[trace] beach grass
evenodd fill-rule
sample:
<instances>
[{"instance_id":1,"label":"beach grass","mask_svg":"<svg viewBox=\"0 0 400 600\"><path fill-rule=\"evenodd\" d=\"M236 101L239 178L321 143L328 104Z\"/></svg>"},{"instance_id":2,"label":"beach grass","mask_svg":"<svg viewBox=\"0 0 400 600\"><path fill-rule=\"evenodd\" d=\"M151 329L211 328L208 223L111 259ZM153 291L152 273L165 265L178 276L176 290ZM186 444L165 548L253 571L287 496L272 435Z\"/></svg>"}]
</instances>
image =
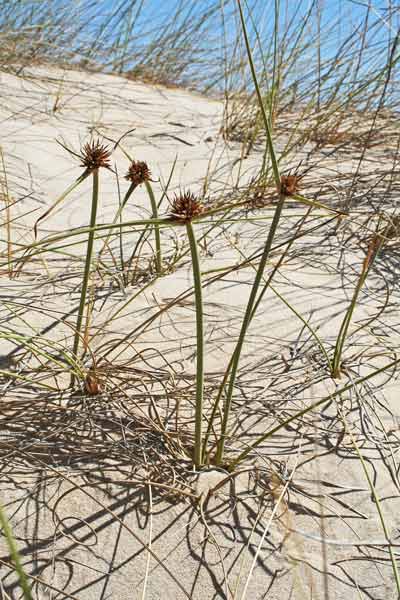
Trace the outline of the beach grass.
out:
<instances>
[{"instance_id":1,"label":"beach grass","mask_svg":"<svg viewBox=\"0 0 400 600\"><path fill-rule=\"evenodd\" d=\"M31 231L24 225L25 211L17 211L24 199L9 168L7 152L1 147L2 240L1 271L11 285L31 285L32 307L38 285L60 287L65 273L72 272L67 301L51 326L38 326L22 311L16 295L3 301L5 316L0 338L9 352L0 370L5 397L13 389L35 395L20 417L28 423L35 400L49 412L43 423L43 437L13 448L6 440L5 452L43 468L53 414L61 437L80 412L87 415L87 428L100 434L91 438L75 424L76 444L68 438L69 458L48 465L52 475L70 483L74 479L64 466L89 456L113 456L132 467L133 455L141 467L125 478L148 495L150 521L149 541L144 543L116 512L99 504L112 519L132 534L147 555L141 597L145 599L151 580L150 561L156 560L184 596L192 598L185 585L156 553L152 546L155 496L192 501L222 564L224 594L234 600L247 597L270 529L290 526L277 512L292 514L288 493L299 493L296 477L303 464L302 445L312 441L311 455L323 456L334 450L314 450L333 431L338 440L334 449L342 459L348 452L364 473L385 541L377 547L392 570L392 591L399 595L398 554L381 498L369 473L367 452L382 452L397 486L397 445L378 417L385 385L396 384L399 349L391 309L396 305L398 218L395 196L398 189L397 79L400 31L395 6L390 1L384 18L368 4L351 14L355 20L352 33L344 24L344 15L320 2L207 2L204 10L178 2L152 26L143 3L120 2L109 12L91 2L78 3L72 9L52 10L51 2L44 1L0 7L4 44L1 53L4 74L28 80L37 68L36 82L48 68L107 73L166 90L188 86L216 98L223 108L217 142L236 152L228 183L221 184L211 153L205 180L192 182L196 192L175 183L178 156L163 174L155 155L150 166L131 145L130 128L116 141L94 129L76 153L63 144L74 166L82 170L36 213ZM268 464L279 481L279 493L267 492L272 504L245 580L237 578L234 593L204 508L219 484L205 495L197 495L187 473L203 476L213 469L233 482L244 470L260 483L259 471ZM51 229L52 217L91 182L89 225ZM10 526L2 509L0 519L10 558L23 598L34 598ZM243 296L227 305L235 312L227 335L223 310L215 318L213 300L233 277ZM271 453L274 442L291 434L297 464L290 470ZM100 219L106 177L112 177L112 216ZM52 112L61 119L65 86L59 82ZM163 329L167 320L180 344L166 348ZM148 436L134 453L129 424ZM281 311L290 326L290 337L282 322L282 341L274 328ZM327 318L323 293L335 308ZM209 360L218 353L218 369L208 369ZM189 327L181 314L189 308L193 311ZM334 591L334 582L325 583L325 599ZM319 268L318 286L307 275ZM373 157L380 171L364 168ZM55 340L51 329L61 326L63 334ZM93 498L84 485L73 484L89 498ZM173 286L184 273L185 287ZM85 20L92 19L93 29L84 30ZM215 330L222 341L212 344ZM218 38L220 47L206 47ZM300 296L307 293L309 308Z\"/></svg>"}]
</instances>

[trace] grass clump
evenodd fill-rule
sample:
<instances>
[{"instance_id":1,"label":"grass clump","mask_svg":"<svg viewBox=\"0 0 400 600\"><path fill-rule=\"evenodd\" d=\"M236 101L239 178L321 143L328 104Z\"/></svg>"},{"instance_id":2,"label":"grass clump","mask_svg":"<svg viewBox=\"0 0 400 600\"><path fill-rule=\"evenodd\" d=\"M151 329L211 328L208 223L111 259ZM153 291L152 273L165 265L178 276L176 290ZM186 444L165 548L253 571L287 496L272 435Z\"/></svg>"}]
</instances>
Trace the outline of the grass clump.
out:
<instances>
[{"instance_id":1,"label":"grass clump","mask_svg":"<svg viewBox=\"0 0 400 600\"><path fill-rule=\"evenodd\" d=\"M69 526L56 512L72 489L92 500L99 485L113 502L115 489L127 491L127 508L138 489L151 526L144 543L117 511L122 505L98 505L147 552L143 598L154 574L149 563L155 559L186 598L192 595L158 555L152 540L159 498L191 500L220 560L223 583L211 572L215 593L238 598L244 559L233 592L219 545L212 505L225 497L242 509L248 501L256 504L246 548L257 547L241 597L250 597L253 573L268 543L279 548L292 571L299 568L301 553L291 540L298 535L322 544L327 598L332 565L340 562L330 548L348 547L371 560L377 551L393 574L393 588L399 589L395 547L382 501L368 471L387 468L396 486L397 430L385 427L385 418L393 416L383 396L386 382L396 382L399 363L395 307L398 224L396 209L398 146L392 111L397 60L397 32L385 39L386 51L377 68L370 36L379 23L368 6L357 35L327 48L324 39L336 40L338 24L325 25L322 3L287 5L286 18L282 3L207 3L207 10L189 16L180 2L177 21L156 38L174 44L149 48L139 61L133 34L143 8L122 1L109 20L93 23L98 39L92 48L69 32L83 55L75 63L161 83L183 82L196 66L183 63L188 34L197 37L218 13L225 35L219 82L212 69L201 85L224 93L225 113L221 136L201 135L198 144L216 144L204 179L182 192L182 156L176 156L166 182L157 174L157 155L148 164L136 150L132 157L121 145L132 129L110 147L95 137L75 155L83 172L35 222L33 242L13 230L12 181L2 155L4 208L3 272L24 290L20 298L5 298L2 339L14 360L0 364L0 379L4 392L4 420L16 447L2 441L0 448L10 460L31 461L56 482L74 477L81 467L86 479L56 496L53 514L56 534L85 547L73 528L88 527L88 538L102 535L89 518ZM39 225L86 180L92 184L89 225L38 236ZM360 536L366 490L352 480L358 460L377 508L384 541ZM25 289L34 283L49 306L50 320L36 298L28 309L43 318L38 327L25 316ZM222 477L206 493L198 492L190 477ZM68 312L52 297L49 288L68 290ZM24 594L24 576L14 545L8 547ZM198 131L175 115L171 126L197 136ZM244 494L226 486L241 481L242 474L250 476ZM197 160L198 147L179 133L174 142L188 146ZM351 464L349 482L333 479L345 464ZM112 180L109 206L102 198L107 174ZM111 206L111 217L100 224L99 208ZM188 52L188 57L202 56L202 40ZM35 55L38 63L50 57L42 46ZM324 476L306 467L321 461ZM316 528L298 528L297 515ZM54 112L61 120L63 103L60 99ZM170 57L169 70L162 65L163 52ZM360 309L365 300L369 312L364 319ZM340 529L328 537L331 521ZM267 536L284 531L280 542ZM268 37L263 28L267 20L272 28ZM228 35L228 23L240 26ZM118 153L125 155L122 170Z\"/></svg>"}]
</instances>

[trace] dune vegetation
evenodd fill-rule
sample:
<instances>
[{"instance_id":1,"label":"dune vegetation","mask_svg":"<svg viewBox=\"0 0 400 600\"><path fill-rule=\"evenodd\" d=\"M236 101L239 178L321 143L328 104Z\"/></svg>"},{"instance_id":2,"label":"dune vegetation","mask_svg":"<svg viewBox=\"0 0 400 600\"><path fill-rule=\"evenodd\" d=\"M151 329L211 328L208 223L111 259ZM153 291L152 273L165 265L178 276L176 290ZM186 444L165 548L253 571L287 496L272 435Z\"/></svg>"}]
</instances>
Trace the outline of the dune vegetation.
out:
<instances>
[{"instance_id":1,"label":"dune vegetation","mask_svg":"<svg viewBox=\"0 0 400 600\"><path fill-rule=\"evenodd\" d=\"M1 436L0 524L2 529L0 595L4 600L58 598L227 598L319 598L400 598L398 515L400 511L398 382L399 362L399 100L400 14L397 2L212 0L180 2L34 0L23 2L0 2L2 124L0 173L2 204L1 269Z\"/></svg>"}]
</instances>

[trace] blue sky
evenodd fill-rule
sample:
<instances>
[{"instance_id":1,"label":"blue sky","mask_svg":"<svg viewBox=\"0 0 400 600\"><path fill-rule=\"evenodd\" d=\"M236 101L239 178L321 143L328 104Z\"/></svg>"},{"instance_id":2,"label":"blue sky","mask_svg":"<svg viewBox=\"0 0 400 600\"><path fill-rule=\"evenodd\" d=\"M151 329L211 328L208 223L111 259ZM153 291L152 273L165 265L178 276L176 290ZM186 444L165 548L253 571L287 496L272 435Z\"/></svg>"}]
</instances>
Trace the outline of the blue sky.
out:
<instances>
[{"instance_id":1,"label":"blue sky","mask_svg":"<svg viewBox=\"0 0 400 600\"><path fill-rule=\"evenodd\" d=\"M317 10L321 15L322 46L321 51L322 60L326 60L335 55L342 43L352 37L355 42L359 44L367 15L370 29L368 40L368 57L364 55L362 60L375 60L378 66L387 54L388 40L393 38L399 25L400 11L400 0L279 0L281 31L285 29L284 24L290 21L297 10L297 20L291 30L291 37L287 41L289 47L296 35L296 25L312 6L313 10L313 17L304 33L303 40L314 39L317 26ZM138 37L137 41L145 46L155 33L158 39L160 23L163 23L166 28L175 22L174 17L177 7L181 6L186 16L190 10L192 15L199 15L212 5L219 5L219 0L137 0L129 5L129 0L103 0L101 3L105 11L113 12L122 7L131 7L131 14L136 14L137 8L142 7L135 31L146 32L144 37ZM271 40L274 22L274 0L241 0L246 13L249 6L260 33L261 45L267 47ZM199 35L198 46L207 54L207 44L213 44L213 50L220 46L221 34L221 16L219 10L204 28L204 35ZM228 40L236 40L238 21L226 19L228 24L225 32ZM308 69L307 60L311 60L309 64L315 64L315 45L306 54L304 69ZM226 3L226 15L238 6L236 0ZM387 18L389 5L395 13L390 20ZM182 40L178 39L177 45L183 44ZM126 24L130 21L127 15Z\"/></svg>"},{"instance_id":2,"label":"blue sky","mask_svg":"<svg viewBox=\"0 0 400 600\"><path fill-rule=\"evenodd\" d=\"M314 2L310 0L279 0L281 15L287 14L288 18L300 6L299 14L304 14L313 3L320 7L322 18L322 26L326 27L336 19L340 19L341 24L338 28L338 35L345 37L365 16L369 7L369 20L374 21L380 21L382 28L382 33L392 27L393 32L399 27L400 9L400 0L318 0ZM191 11L198 14L207 10L210 5L215 4L215 0L188 0L184 2L180 0L137 0L131 4L135 13L140 5L141 9L141 23L150 26L162 21L167 21L173 17L178 6L183 6L185 11L189 6ZM247 5L252 8L253 12L256 16L262 14L263 20L273 21L274 0L247 0ZM114 11L123 4L128 5L128 0L105 0L103 6L110 11ZM397 17L390 22L386 15L390 3L397 11ZM236 6L236 0L227 3L227 10ZM242 6L246 7L246 0L242 0ZM218 28L217 19L215 24Z\"/></svg>"}]
</instances>

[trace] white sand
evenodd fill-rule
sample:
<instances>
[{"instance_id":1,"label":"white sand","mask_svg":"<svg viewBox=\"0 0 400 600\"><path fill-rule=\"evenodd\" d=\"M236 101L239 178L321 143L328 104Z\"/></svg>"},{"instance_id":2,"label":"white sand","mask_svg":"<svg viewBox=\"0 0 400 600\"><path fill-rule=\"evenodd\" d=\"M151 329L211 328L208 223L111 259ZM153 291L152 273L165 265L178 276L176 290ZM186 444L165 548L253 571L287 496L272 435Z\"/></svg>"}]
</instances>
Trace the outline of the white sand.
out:
<instances>
[{"instance_id":1,"label":"white sand","mask_svg":"<svg viewBox=\"0 0 400 600\"><path fill-rule=\"evenodd\" d=\"M184 441L191 412L195 366L194 302L191 295L143 327L143 323L179 294L191 288L191 266L186 257L174 271L156 281L128 305L139 287L119 290L115 279L96 279L97 293L91 329L91 349L100 353L115 339L128 338L122 355L114 351L99 367L108 381L104 397L71 400L59 393L42 396L25 384L3 379L0 495L14 529L26 572L35 577L34 598L73 598L98 600L211 598L288 600L395 599L396 587L378 511L353 442L360 448L381 503L391 541L398 544L400 507L397 454L400 445L397 376L377 378L279 432L259 448L259 456L245 463L246 471L222 485L210 498L191 504L190 499L160 497L157 486L142 485L145 479L197 493L215 487L225 474L208 470L197 482L188 461L171 458L158 431L139 428L137 403L147 415L151 397L174 436L176 403L179 399L179 431ZM134 128L122 144L131 157L148 161L155 180L166 181L177 156L171 191L189 188L199 193L208 174L207 198L220 197L233 189L241 169L241 185L249 179L262 159L257 151L239 165L240 144L225 144L220 135L222 104L187 91L150 86L112 76L41 69L24 79L2 74L2 147L12 199L28 196L11 208L13 243L32 241L34 221L81 172L78 162L56 143L57 138L77 152L93 131L114 139ZM350 338L343 354L349 374L336 383L328 376L321 352L305 324L269 290L249 331L234 396L233 433L226 446L234 453L277 422L362 375L395 359L399 344L396 248L384 253L362 294L350 330L367 325ZM344 243L349 234L332 236L333 224L296 242L274 280L274 288L315 328L330 353L365 257L359 242ZM28 263L18 278L1 280L3 330L41 336L69 349L78 304L81 263L48 252L45 263ZM207 408L214 397L239 331L254 272L251 268L229 274L205 289ZM211 233L201 257L204 281L219 267L235 264L261 247L267 236L272 210L268 207L253 214L255 221L225 223ZM39 237L88 223L91 187L88 180L39 226ZM100 222L110 222L118 205L115 176L102 171ZM290 204L282 217L277 243L286 238L306 209ZM162 246L167 257L186 240L184 229L162 231ZM127 207L125 218L150 213L146 192L140 188ZM4 565L1 570L4 598L18 598L14 577ZM388 311L369 323L383 305L385 280L391 281ZM121 176L129 163L119 149L114 155ZM9 368L10 342L2 341L3 369ZM271 523L270 516L286 482L289 488ZM314 185L328 178L322 164ZM126 253L133 244L132 232L125 235ZM150 253L148 249L141 266L145 278ZM276 250L271 259L265 276L281 255ZM1 560L8 560L7 548L1 539ZM72 255L83 256L84 245L72 248ZM355 168L351 159L341 165L344 171ZM135 362L123 365L132 355L132 346L137 355ZM25 372L24 359L12 368ZM345 431L340 415L344 413L350 433ZM162 185L157 181L154 186L158 198ZM124 307L118 318L109 321L120 307ZM121 180L122 194L129 184Z\"/></svg>"}]
</instances>

